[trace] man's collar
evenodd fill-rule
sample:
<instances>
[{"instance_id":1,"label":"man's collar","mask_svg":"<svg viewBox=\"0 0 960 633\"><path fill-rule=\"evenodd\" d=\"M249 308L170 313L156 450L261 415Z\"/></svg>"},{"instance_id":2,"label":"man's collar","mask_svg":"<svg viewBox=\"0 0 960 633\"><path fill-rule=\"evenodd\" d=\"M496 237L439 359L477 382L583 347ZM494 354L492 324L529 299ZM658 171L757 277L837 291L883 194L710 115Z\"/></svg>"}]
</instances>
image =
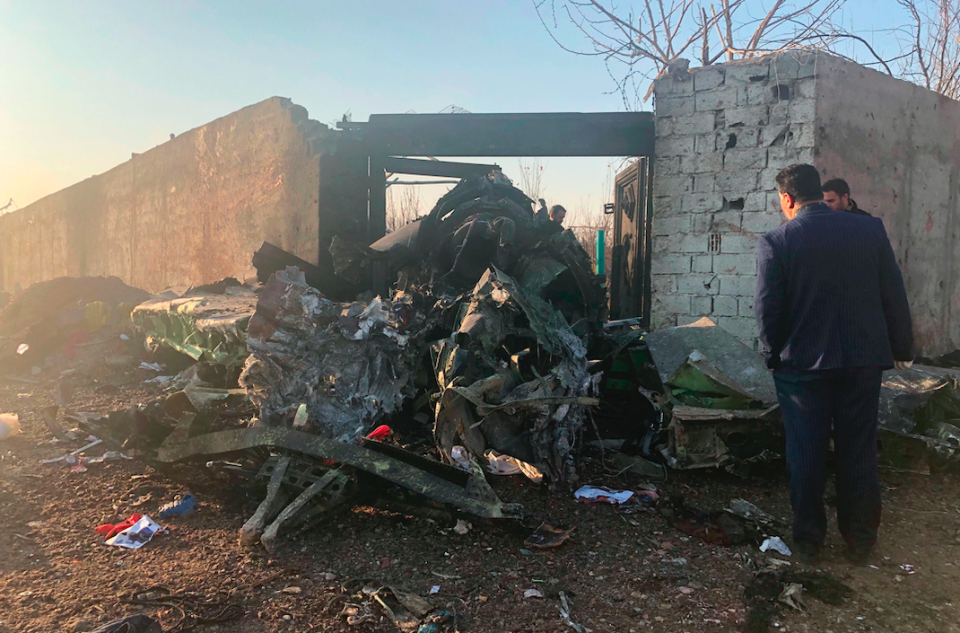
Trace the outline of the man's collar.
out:
<instances>
[{"instance_id":1,"label":"man's collar","mask_svg":"<svg viewBox=\"0 0 960 633\"><path fill-rule=\"evenodd\" d=\"M831 212L832 210L827 204L822 201L817 201L804 206L797 212L796 217L827 212Z\"/></svg>"}]
</instances>

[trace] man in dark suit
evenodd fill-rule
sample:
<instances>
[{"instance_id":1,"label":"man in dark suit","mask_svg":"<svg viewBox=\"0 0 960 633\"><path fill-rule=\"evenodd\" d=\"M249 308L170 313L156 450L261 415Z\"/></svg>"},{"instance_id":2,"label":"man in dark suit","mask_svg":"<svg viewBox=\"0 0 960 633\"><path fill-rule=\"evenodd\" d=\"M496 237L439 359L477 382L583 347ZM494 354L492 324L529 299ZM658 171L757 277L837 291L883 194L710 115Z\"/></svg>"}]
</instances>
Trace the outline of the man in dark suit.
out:
<instances>
[{"instance_id":1,"label":"man in dark suit","mask_svg":"<svg viewBox=\"0 0 960 633\"><path fill-rule=\"evenodd\" d=\"M785 427L795 546L802 560L815 561L827 533L823 498L829 442L834 438L837 466L837 515L839 529L846 542L848 559L864 565L877 538L881 507L877 454L878 403L883 369L908 366L912 358L912 323L902 277L881 219L833 211L824 203L819 174L812 165L791 165L777 175L781 209L790 221L759 238L755 310L767 364L773 371Z\"/></svg>"}]
</instances>

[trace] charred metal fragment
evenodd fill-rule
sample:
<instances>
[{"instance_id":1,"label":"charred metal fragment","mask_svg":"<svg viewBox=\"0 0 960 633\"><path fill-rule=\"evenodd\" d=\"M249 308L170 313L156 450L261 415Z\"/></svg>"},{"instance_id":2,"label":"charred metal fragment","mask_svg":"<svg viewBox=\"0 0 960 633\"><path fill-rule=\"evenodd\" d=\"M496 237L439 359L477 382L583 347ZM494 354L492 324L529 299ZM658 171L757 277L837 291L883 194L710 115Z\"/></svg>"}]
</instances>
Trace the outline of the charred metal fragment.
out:
<instances>
[{"instance_id":1,"label":"charred metal fragment","mask_svg":"<svg viewBox=\"0 0 960 633\"><path fill-rule=\"evenodd\" d=\"M348 299L354 296L358 290L354 285L336 275L328 252L321 252L321 266L314 265L268 242L264 242L261 247L253 256L253 265L257 270L257 278L262 283L266 283L272 275L289 267L296 267L304 273L305 283L317 289L325 295L338 300Z\"/></svg>"},{"instance_id":2,"label":"charred metal fragment","mask_svg":"<svg viewBox=\"0 0 960 633\"><path fill-rule=\"evenodd\" d=\"M250 428L210 433L187 438L170 438L158 449L157 462L172 463L198 458L209 459L214 456L240 452L255 448L265 448L298 453L318 459L327 459L363 472L434 500L484 518L503 518L518 517L519 510L517 506L502 503L483 477L449 470L427 472L419 466L424 458L396 449L390 455L353 444L347 444L305 432L262 426L254 426Z\"/></svg>"}]
</instances>

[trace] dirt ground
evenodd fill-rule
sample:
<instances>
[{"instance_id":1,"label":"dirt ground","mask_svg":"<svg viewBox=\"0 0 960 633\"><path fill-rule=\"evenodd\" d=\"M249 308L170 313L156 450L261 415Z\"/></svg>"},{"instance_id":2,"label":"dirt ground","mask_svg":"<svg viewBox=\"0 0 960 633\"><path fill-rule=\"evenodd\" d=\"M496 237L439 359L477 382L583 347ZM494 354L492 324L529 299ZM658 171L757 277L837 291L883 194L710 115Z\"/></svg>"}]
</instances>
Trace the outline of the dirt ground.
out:
<instances>
[{"instance_id":1,"label":"dirt ground","mask_svg":"<svg viewBox=\"0 0 960 633\"><path fill-rule=\"evenodd\" d=\"M0 442L0 632L69 632L87 630L119 617L142 612L158 617L166 629L177 625L184 603L144 606L124 601L133 592L159 586L209 602L207 616L228 604L240 604L244 616L232 622L197 626L197 631L397 631L369 592L386 585L419 595L457 617L437 630L475 632L575 631L561 619L561 593L569 599L571 621L591 631L740 631L747 627L745 588L768 559L753 546L714 546L680 533L667 518L652 509L625 515L612 506L574 502L571 484L551 491L514 476L493 482L503 501L521 503L530 514L552 524L575 528L572 538L557 549L533 552L525 549L523 528L477 523L463 536L441 523L360 506L309 532L281 536L275 555L239 547L238 530L260 500L242 489L225 490L198 474L202 465L164 474L136 461L108 462L74 473L65 463L42 465L39 460L63 455L81 443L52 445L38 411L53 403L59 371L49 368L32 385L0 379L0 412L19 412L24 433ZM960 488L955 477L884 474L885 515L874 567L855 568L842 560L840 539L833 530L822 570L854 590L843 603L832 607L808 595L806 612L787 610L775 617L771 630L839 633L858 631L935 632L960 631ZM741 479L719 472L673 472L660 489L666 495L683 495L690 506L720 510L733 498L744 497L779 518L789 516L783 468L764 478ZM142 383L150 374L136 368L136 360L120 369L103 361L113 351L105 349L75 372L74 409L102 414L157 395L159 387ZM160 505L189 490L197 496L200 510L192 517L161 521L168 530L137 551L107 547L93 528L139 511L155 517ZM639 486L637 477L612 474L595 455L582 463L580 482L622 488ZM369 603L373 616L351 627L340 615L346 605ZM534 588L544 597L523 597Z\"/></svg>"}]
</instances>

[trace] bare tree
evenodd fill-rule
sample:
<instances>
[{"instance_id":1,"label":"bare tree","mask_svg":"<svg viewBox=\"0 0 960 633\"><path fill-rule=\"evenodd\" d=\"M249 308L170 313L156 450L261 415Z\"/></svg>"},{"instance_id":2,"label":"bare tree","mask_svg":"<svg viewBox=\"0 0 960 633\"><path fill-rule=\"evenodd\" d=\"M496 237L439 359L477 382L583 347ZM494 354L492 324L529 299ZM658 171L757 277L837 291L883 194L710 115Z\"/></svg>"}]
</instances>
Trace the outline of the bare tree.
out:
<instances>
[{"instance_id":1,"label":"bare tree","mask_svg":"<svg viewBox=\"0 0 960 633\"><path fill-rule=\"evenodd\" d=\"M518 159L519 175L517 186L530 198L535 201L543 198L546 190L543 184L543 176L544 166L540 158L533 158L528 162L522 158Z\"/></svg>"},{"instance_id":2,"label":"bare tree","mask_svg":"<svg viewBox=\"0 0 960 633\"><path fill-rule=\"evenodd\" d=\"M421 214L421 204L419 188L415 185L394 185L389 188L387 192L386 225L388 231L392 231L419 218Z\"/></svg>"},{"instance_id":3,"label":"bare tree","mask_svg":"<svg viewBox=\"0 0 960 633\"><path fill-rule=\"evenodd\" d=\"M899 75L903 78L954 99L960 98L960 0L898 0L899 4L908 12L910 22L897 31L905 54L900 60Z\"/></svg>"},{"instance_id":4,"label":"bare tree","mask_svg":"<svg viewBox=\"0 0 960 633\"><path fill-rule=\"evenodd\" d=\"M827 49L839 38L861 38L840 32L833 25L831 20L846 0L765 0L760 14L752 14L758 4L743 0L644 0L635 8L620 8L611 0L532 0L542 24L557 44L570 53L602 58L629 110L636 106L642 94L645 101L651 91L644 85L682 58L696 57L701 65L710 65L722 59L731 60L798 48ZM588 44L587 49L577 49L562 42L563 33L570 30Z\"/></svg>"}]
</instances>

